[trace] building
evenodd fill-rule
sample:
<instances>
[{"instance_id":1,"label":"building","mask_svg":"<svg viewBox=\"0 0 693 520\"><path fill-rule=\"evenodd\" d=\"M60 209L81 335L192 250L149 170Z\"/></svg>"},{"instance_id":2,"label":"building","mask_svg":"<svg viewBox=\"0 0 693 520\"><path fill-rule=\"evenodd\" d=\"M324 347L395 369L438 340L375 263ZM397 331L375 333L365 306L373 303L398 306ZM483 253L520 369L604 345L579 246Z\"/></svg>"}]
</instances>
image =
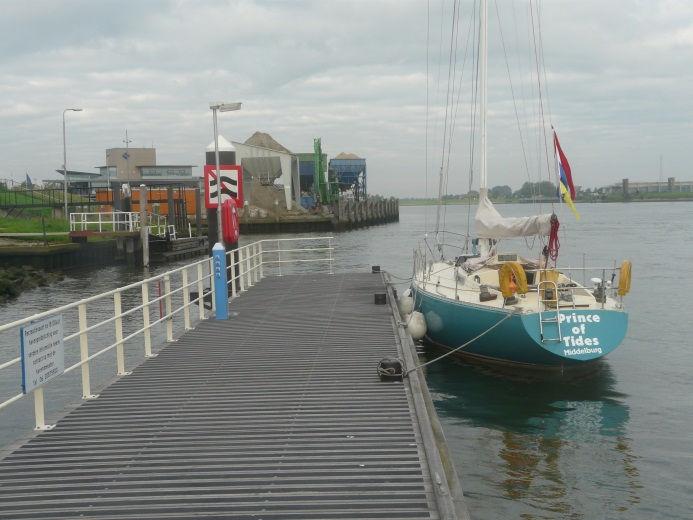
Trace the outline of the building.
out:
<instances>
[{"instance_id":1,"label":"building","mask_svg":"<svg viewBox=\"0 0 693 520\"><path fill-rule=\"evenodd\" d=\"M68 170L68 183L71 190L76 191L99 188L104 188L115 183L119 184L128 183L135 185L143 183L150 185L183 184L188 185L199 184L199 178L193 177L192 169L194 165L156 165L156 148L114 148L106 150L106 165L97 167L98 172L85 172ZM56 170L59 174L63 174L63 170Z\"/></svg>"},{"instance_id":2,"label":"building","mask_svg":"<svg viewBox=\"0 0 693 520\"><path fill-rule=\"evenodd\" d=\"M346 153L342 152L329 161L329 178L335 180L338 184L340 192L349 191L353 191L354 196L357 200L367 195L367 178L366 159L360 157L352 153Z\"/></svg>"},{"instance_id":3,"label":"building","mask_svg":"<svg viewBox=\"0 0 693 520\"><path fill-rule=\"evenodd\" d=\"M244 197L248 204L268 209L275 205L287 210L300 208L299 158L265 132L256 132L243 143L235 141L231 143L236 155L236 163L243 167L243 183Z\"/></svg>"},{"instance_id":4,"label":"building","mask_svg":"<svg viewBox=\"0 0 693 520\"><path fill-rule=\"evenodd\" d=\"M113 148L106 150L106 165L98 167L101 178L107 181L130 182L145 180L172 181L185 180L192 180L192 165L156 165L156 148Z\"/></svg>"},{"instance_id":5,"label":"building","mask_svg":"<svg viewBox=\"0 0 693 520\"><path fill-rule=\"evenodd\" d=\"M606 194L613 193L626 193L630 195L636 195L641 193L682 192L688 193L693 192L693 181L677 181L674 177L670 177L665 181L659 181L633 182L626 178L619 183L613 184L600 189L599 191Z\"/></svg>"}]
</instances>

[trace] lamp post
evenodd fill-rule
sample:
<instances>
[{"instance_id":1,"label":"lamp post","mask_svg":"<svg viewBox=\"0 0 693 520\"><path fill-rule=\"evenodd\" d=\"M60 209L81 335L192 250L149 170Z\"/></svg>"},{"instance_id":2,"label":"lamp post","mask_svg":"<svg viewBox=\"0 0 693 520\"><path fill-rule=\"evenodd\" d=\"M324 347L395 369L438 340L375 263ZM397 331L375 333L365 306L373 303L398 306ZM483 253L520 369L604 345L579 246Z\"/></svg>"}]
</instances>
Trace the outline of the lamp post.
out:
<instances>
[{"instance_id":1,"label":"lamp post","mask_svg":"<svg viewBox=\"0 0 693 520\"><path fill-rule=\"evenodd\" d=\"M67 187L68 179L66 161L66 127L65 116L66 112L71 111L78 112L84 110L81 108L68 108L63 110L62 117L63 145L63 163L64 185L64 211L65 217L69 223Z\"/></svg>"},{"instance_id":2,"label":"lamp post","mask_svg":"<svg viewBox=\"0 0 693 520\"><path fill-rule=\"evenodd\" d=\"M220 166L218 138L217 111L224 112L241 110L241 103L239 102L231 103L213 102L209 104L213 115L214 138L215 152L215 159L217 183L217 223L218 243L224 245L223 234L222 214L221 209L221 194L222 190Z\"/></svg>"}]
</instances>

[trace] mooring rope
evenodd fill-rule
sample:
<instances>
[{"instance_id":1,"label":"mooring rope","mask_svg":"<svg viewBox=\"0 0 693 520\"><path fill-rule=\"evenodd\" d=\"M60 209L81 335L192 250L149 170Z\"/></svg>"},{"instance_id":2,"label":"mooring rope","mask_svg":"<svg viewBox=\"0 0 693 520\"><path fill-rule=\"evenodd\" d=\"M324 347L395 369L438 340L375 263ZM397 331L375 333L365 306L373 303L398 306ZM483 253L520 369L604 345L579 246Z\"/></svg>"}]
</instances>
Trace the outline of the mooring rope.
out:
<instances>
[{"instance_id":1,"label":"mooring rope","mask_svg":"<svg viewBox=\"0 0 693 520\"><path fill-rule=\"evenodd\" d=\"M468 346L494 329L507 320L518 313L514 310L508 314L489 328L467 342L460 346L434 359L420 365L418 365L406 371L404 374L405 377L414 371L422 368L438 361Z\"/></svg>"}]
</instances>

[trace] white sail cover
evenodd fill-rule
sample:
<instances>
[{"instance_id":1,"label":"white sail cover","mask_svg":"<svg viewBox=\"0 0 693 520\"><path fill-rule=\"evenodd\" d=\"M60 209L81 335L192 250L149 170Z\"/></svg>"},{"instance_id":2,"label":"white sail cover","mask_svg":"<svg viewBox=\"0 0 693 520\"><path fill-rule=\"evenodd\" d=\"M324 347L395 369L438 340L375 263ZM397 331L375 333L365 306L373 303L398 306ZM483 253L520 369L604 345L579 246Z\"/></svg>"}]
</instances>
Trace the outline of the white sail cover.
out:
<instances>
[{"instance_id":1,"label":"white sail cover","mask_svg":"<svg viewBox=\"0 0 693 520\"><path fill-rule=\"evenodd\" d=\"M546 214L524 217L503 217L496 209L488 197L486 188L480 189L480 196L479 203L475 217L475 227L478 238L489 238L496 239L540 235L547 236L550 232L550 224L551 214Z\"/></svg>"}]
</instances>

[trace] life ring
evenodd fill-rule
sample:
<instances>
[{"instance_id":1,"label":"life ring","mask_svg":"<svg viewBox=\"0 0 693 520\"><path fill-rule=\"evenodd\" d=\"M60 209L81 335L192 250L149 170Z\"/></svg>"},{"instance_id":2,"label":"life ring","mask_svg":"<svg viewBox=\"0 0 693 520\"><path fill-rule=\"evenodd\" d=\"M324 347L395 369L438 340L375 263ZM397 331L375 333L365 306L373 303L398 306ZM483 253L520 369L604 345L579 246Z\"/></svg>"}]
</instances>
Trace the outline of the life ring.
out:
<instances>
[{"instance_id":1,"label":"life ring","mask_svg":"<svg viewBox=\"0 0 693 520\"><path fill-rule=\"evenodd\" d=\"M618 296L624 296L630 291L631 285L631 281L632 263L628 260L624 260L621 265L620 270L619 282L618 289Z\"/></svg>"},{"instance_id":2,"label":"life ring","mask_svg":"<svg viewBox=\"0 0 693 520\"><path fill-rule=\"evenodd\" d=\"M516 292L520 294L524 294L528 292L527 278L524 270L519 262L505 262L502 266L499 272L499 285L504 298L508 298Z\"/></svg>"}]
</instances>

